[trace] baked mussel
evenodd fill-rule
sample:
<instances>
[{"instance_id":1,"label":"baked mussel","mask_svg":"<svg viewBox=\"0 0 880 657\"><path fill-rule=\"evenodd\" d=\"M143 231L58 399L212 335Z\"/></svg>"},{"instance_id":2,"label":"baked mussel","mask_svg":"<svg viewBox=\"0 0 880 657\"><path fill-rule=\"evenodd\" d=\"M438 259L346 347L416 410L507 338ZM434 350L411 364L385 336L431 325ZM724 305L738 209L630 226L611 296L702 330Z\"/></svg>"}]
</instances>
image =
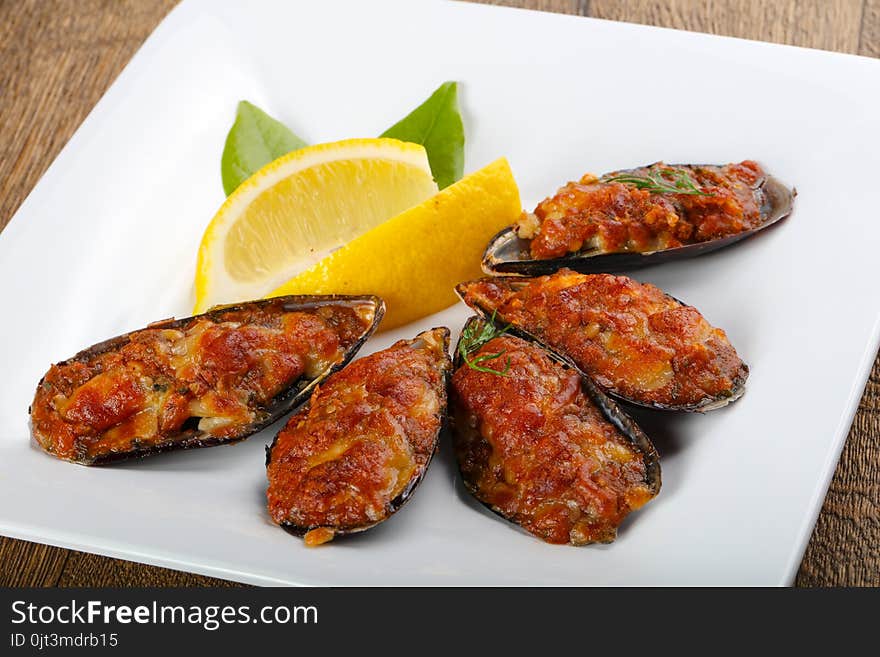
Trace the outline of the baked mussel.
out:
<instances>
[{"instance_id":1,"label":"baked mussel","mask_svg":"<svg viewBox=\"0 0 880 657\"><path fill-rule=\"evenodd\" d=\"M390 517L410 499L435 453L446 416L448 377L452 367L448 352L449 330L437 327L408 340L401 340L387 349L362 357L327 379L317 390L308 404L288 421L267 450L268 510L272 520L295 535L303 536L306 546L316 546L341 535L367 530Z\"/></svg>"},{"instance_id":2,"label":"baked mussel","mask_svg":"<svg viewBox=\"0 0 880 657\"><path fill-rule=\"evenodd\" d=\"M613 542L622 519L657 495L661 485L660 463L654 446L637 425L574 364L533 341L510 335L481 318L468 319L456 349L450 394L451 423L454 449L464 487L489 509L548 543L580 545Z\"/></svg>"},{"instance_id":3,"label":"baked mussel","mask_svg":"<svg viewBox=\"0 0 880 657\"><path fill-rule=\"evenodd\" d=\"M795 193L751 160L736 164L718 165L668 165L661 162L631 170L613 172L600 177L588 174L576 182L571 182L540 203L532 213L523 213L519 222L494 236L485 251L481 266L486 273L534 276L548 274L564 267L583 273L620 271L703 254L734 244L774 224L791 213Z\"/></svg>"},{"instance_id":4,"label":"baked mussel","mask_svg":"<svg viewBox=\"0 0 880 657\"><path fill-rule=\"evenodd\" d=\"M509 324L512 332L537 340L572 361L602 389L619 400L654 409L703 412L724 406L742 396L749 371L722 330L711 325L696 309L681 302L654 286L624 276L608 274L582 274L563 268L552 275L533 278L511 277L491 277L458 284L456 291L465 303L484 317L503 326Z\"/></svg>"},{"instance_id":5,"label":"baked mussel","mask_svg":"<svg viewBox=\"0 0 880 657\"><path fill-rule=\"evenodd\" d=\"M376 296L288 296L214 308L205 314L177 320L165 320L99 343L52 367L40 381L30 411L33 437L44 450L59 458L86 465L99 464L162 452L231 443L244 439L299 406L326 376L347 363L375 330L384 313L384 302Z\"/></svg>"}]
</instances>

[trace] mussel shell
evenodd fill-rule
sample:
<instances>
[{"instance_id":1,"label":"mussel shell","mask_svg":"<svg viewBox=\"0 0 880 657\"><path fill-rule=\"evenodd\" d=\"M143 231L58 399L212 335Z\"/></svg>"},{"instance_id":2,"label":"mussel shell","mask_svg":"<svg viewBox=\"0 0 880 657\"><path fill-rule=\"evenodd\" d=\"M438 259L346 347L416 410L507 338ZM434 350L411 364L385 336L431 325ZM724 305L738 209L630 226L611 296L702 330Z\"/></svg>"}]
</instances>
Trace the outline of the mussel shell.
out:
<instances>
[{"instance_id":1,"label":"mussel shell","mask_svg":"<svg viewBox=\"0 0 880 657\"><path fill-rule=\"evenodd\" d=\"M633 406L662 411L697 412L701 413L721 408L739 399L744 395L749 371L748 365L743 362L745 370L745 376L735 379L732 387L722 395L704 399L697 403L689 404L672 405L657 403L648 403L626 397L611 390L602 393L617 400ZM537 343L548 352L568 363L574 364L570 357L564 353L543 342L541 338L522 328L504 322L494 315L493 311L480 306L467 305L486 321L492 322L494 317L495 326L502 329L511 334L529 341ZM495 281L506 282L514 288L525 285L529 282L524 277L512 276L495 277ZM456 293L463 302L465 295L460 285L456 287ZM683 306L689 305L664 292L670 299ZM588 374L583 374L589 378Z\"/></svg>"},{"instance_id":2,"label":"mussel shell","mask_svg":"<svg viewBox=\"0 0 880 657\"><path fill-rule=\"evenodd\" d=\"M342 295L292 295L213 307L204 314L178 319L172 319L151 323L146 329L177 329L200 317L216 319L221 313L270 306L279 306L282 312L309 311L324 305L355 304L370 304L373 308L373 319L360 338L347 349L340 361L313 379L300 378L291 386L275 396L264 409L265 413L259 420L242 427L241 434L231 437L218 438L197 429L188 429L168 438L159 445L144 445L125 452L114 452L88 461L79 459L75 462L87 465L101 465L165 452L237 443L256 433L306 402L317 385L332 373L345 366L356 354L369 337L375 332L385 312L385 303L381 298L371 295L352 296ZM74 357L57 364L62 366L72 362L87 362L99 355L117 350L128 343L131 335L144 329L140 329L105 340L77 353Z\"/></svg>"},{"instance_id":3,"label":"mussel shell","mask_svg":"<svg viewBox=\"0 0 880 657\"><path fill-rule=\"evenodd\" d=\"M481 264L483 271L491 276L502 274L532 276L551 274L563 267L582 273L615 272L640 268L660 263L698 256L726 247L754 235L791 214L796 193L772 176L765 176L757 187L763 194L765 200L760 211L765 218L761 225L749 230L719 239L702 242L651 252L629 252L607 253L596 250L570 254L557 258L532 260L529 249L530 240L519 238L513 226L504 229L493 237L485 250ZM694 165L669 165L673 167L688 168Z\"/></svg>"},{"instance_id":4,"label":"mussel shell","mask_svg":"<svg viewBox=\"0 0 880 657\"><path fill-rule=\"evenodd\" d=\"M565 356L554 351L529 334L510 330L508 332L533 344L546 353L550 359L579 374L583 391L602 413L606 420L615 426L618 430L644 457L645 469L645 482L654 496L659 492L662 482L659 456L653 444L637 423L624 412L613 399L596 385L589 376L579 369L575 363ZM456 459L463 485L481 504L507 521L512 521L489 504L482 501L464 476ZM461 335L456 346L453 362L453 372L463 365L463 360L459 349ZM488 321L488 318L471 316L462 328L462 335L472 323L479 321ZM454 422L450 419L453 433L455 431Z\"/></svg>"},{"instance_id":5,"label":"mussel shell","mask_svg":"<svg viewBox=\"0 0 880 657\"><path fill-rule=\"evenodd\" d=\"M452 367L445 372L443 387L445 392L439 409L440 425L434 437L432 451L424 466L409 482L402 492L389 502L388 513L377 521L355 527L343 528L330 528L334 533L334 537L356 534L372 528L385 521L393 515L409 501L417 487L422 482L439 447L441 437L447 434L449 429L448 406L448 392L450 383ZM279 526L294 536L302 537L312 530L327 527L326 525L302 526L285 520ZM442 331L444 343L444 351L448 354L449 350L450 334L449 329L445 327L436 327L422 333ZM280 430L274 438L271 444L266 446L266 459L265 464L267 468L271 462L271 454L280 434ZM297 409L296 414L308 412L309 404L305 403Z\"/></svg>"}]
</instances>

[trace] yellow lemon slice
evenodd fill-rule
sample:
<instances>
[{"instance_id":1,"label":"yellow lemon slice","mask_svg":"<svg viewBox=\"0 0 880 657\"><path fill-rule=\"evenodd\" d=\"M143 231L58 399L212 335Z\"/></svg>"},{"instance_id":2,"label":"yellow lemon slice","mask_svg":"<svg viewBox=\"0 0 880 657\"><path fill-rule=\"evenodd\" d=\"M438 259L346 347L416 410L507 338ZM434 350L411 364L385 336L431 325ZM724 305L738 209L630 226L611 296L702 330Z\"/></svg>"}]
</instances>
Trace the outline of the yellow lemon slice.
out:
<instances>
[{"instance_id":1,"label":"yellow lemon slice","mask_svg":"<svg viewBox=\"0 0 880 657\"><path fill-rule=\"evenodd\" d=\"M358 237L273 291L270 296L289 294L376 294L386 301L387 311L381 326L382 330L396 327L441 310L457 302L454 284L482 276L480 261L486 245L494 234L515 222L522 210L519 191L507 161L500 159L486 167L465 177L424 202L407 210Z\"/></svg>"},{"instance_id":2,"label":"yellow lemon slice","mask_svg":"<svg viewBox=\"0 0 880 657\"><path fill-rule=\"evenodd\" d=\"M195 281L196 313L205 312L210 306L263 297L298 273L307 269L337 248L403 211L429 198L438 191L423 146L390 139L353 139L302 148L271 162L254 174L229 196L206 229L199 248Z\"/></svg>"}]
</instances>

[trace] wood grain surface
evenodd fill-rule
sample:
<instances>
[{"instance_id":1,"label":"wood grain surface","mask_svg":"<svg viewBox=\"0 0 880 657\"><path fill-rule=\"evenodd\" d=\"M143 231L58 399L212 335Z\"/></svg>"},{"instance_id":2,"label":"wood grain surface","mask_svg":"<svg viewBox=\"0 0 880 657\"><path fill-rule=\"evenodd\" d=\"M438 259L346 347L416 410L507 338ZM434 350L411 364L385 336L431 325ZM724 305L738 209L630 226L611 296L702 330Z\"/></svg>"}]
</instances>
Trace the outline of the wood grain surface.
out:
<instances>
[{"instance_id":1,"label":"wood grain surface","mask_svg":"<svg viewBox=\"0 0 880 657\"><path fill-rule=\"evenodd\" d=\"M76 129L149 34L174 5L176 0L0 0L0 226L1 230ZM749 38L880 57L880 0L496 0L492 3ZM880 585L880 385L880 359L875 365L795 583L801 586ZM221 580L7 538L0 538L0 586L145 586L236 585Z\"/></svg>"}]
</instances>

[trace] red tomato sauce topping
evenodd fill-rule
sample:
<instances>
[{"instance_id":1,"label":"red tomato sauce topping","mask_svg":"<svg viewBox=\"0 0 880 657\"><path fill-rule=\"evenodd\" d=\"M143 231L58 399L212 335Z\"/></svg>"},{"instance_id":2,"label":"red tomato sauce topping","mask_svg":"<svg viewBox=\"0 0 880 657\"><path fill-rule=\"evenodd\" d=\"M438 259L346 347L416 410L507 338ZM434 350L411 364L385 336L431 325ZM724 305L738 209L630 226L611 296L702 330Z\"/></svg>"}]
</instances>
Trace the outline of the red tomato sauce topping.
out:
<instances>
[{"instance_id":1,"label":"red tomato sauce topping","mask_svg":"<svg viewBox=\"0 0 880 657\"><path fill-rule=\"evenodd\" d=\"M605 182L613 173L600 179L588 173L577 182L570 182L538 205L533 213L524 213L516 228L519 236L529 240L533 259L548 259L582 251L617 252L649 252L718 239L756 228L764 221L761 212L763 196L758 184L766 177L760 165L752 161L722 166L673 167L660 163L627 172L627 175L642 177L661 174L674 178L668 171L685 172L704 195L673 193L656 193L621 182Z\"/></svg>"},{"instance_id":2,"label":"red tomato sauce topping","mask_svg":"<svg viewBox=\"0 0 880 657\"><path fill-rule=\"evenodd\" d=\"M414 482L420 480L434 451L446 404L446 373L451 367L446 351L447 330L435 329L358 360L328 378L312 396L308 409L292 417L277 437L271 449L267 470L269 484L267 493L269 514L276 523L310 531L305 535L306 545L316 545L332 539L335 533L367 528L389 516L404 500Z\"/></svg>"},{"instance_id":3,"label":"red tomato sauce topping","mask_svg":"<svg viewBox=\"0 0 880 657\"><path fill-rule=\"evenodd\" d=\"M187 429L198 429L214 439L225 440L244 436L249 425L267 418L266 404L303 376L311 377L342 359L344 350L362 334L367 324L350 308L324 306L313 312L288 312L270 305L250 309L222 311L199 316L176 328L148 328L128 334L118 347L102 352L88 350L66 362L52 366L39 385L31 410L34 434L44 449L61 458L89 463L110 455L166 444Z\"/></svg>"},{"instance_id":4,"label":"red tomato sauce topping","mask_svg":"<svg viewBox=\"0 0 880 657\"><path fill-rule=\"evenodd\" d=\"M484 279L459 286L467 304L490 312L497 311L498 318L526 331L551 347L567 355L605 390L641 404L677 407L692 407L727 396L748 377L748 368L740 359L723 330L711 326L695 308L680 303L652 285L640 283L627 277L604 274L585 275L563 269L553 275L513 282L509 279Z\"/></svg>"},{"instance_id":5,"label":"red tomato sauce topping","mask_svg":"<svg viewBox=\"0 0 880 657\"><path fill-rule=\"evenodd\" d=\"M451 400L454 416L454 446L465 485L476 497L496 511L546 542L581 544L612 541L624 516L648 502L656 493L660 484L647 482L645 456L600 411L582 389L580 374L550 359L544 350L519 338L505 335L489 341L468 358L477 358L483 354L502 354L491 362L506 363L509 357L510 367L504 376L477 370L462 364L453 374Z\"/></svg>"}]
</instances>

